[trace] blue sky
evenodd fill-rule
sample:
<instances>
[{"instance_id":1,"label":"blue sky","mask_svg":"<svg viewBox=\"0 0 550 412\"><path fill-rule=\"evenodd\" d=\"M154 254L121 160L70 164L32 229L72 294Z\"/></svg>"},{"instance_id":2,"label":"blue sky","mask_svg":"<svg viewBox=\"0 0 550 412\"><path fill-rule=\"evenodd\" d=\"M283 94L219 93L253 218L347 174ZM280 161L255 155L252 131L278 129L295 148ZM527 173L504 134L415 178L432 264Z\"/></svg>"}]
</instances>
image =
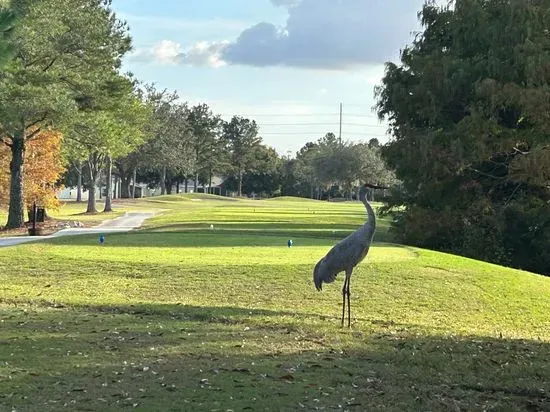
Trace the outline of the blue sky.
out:
<instances>
[{"instance_id":1,"label":"blue sky","mask_svg":"<svg viewBox=\"0 0 550 412\"><path fill-rule=\"evenodd\" d=\"M280 154L295 153L307 142L316 140L329 131L338 134L339 104L343 103L343 138L355 141L367 140L373 137L386 140L386 126L378 121L371 109L375 102L373 90L383 76L383 62L398 59L399 49L411 41L411 32L419 29L416 14L421 8L424 0L157 0L114 0L113 6L118 16L129 23L134 41L134 51L125 59L125 70L131 71L141 80L178 92L182 99L194 104L208 103L213 111L228 119L235 114L255 119L260 127L260 133L265 143L275 147Z\"/></svg>"}]
</instances>

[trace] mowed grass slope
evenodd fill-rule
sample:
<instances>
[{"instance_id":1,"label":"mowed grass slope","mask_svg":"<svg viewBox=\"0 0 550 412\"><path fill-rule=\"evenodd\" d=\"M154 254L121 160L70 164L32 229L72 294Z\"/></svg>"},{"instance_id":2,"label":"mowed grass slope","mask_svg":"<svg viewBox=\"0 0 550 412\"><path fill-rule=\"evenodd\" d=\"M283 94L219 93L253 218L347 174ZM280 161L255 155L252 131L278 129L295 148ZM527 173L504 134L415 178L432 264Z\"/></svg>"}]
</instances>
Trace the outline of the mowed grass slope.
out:
<instances>
[{"instance_id":1,"label":"mowed grass slope","mask_svg":"<svg viewBox=\"0 0 550 412\"><path fill-rule=\"evenodd\" d=\"M289 199L261 201L206 199L199 196L179 196L146 201L134 206L145 210L149 206L164 210L139 232L108 236L104 247L92 236L59 239L55 241L0 250L0 410L122 410L126 408L146 411L191 410L549 410L550 372L547 361L550 355L550 281L545 277L443 254L384 243L376 243L365 260L355 271L351 282L353 329L340 329L342 278L317 293L312 283L312 268L337 240L364 222L364 209L360 203L337 204ZM382 219L378 238L388 240ZM295 243L291 249L285 245L290 237Z\"/></svg>"}]
</instances>

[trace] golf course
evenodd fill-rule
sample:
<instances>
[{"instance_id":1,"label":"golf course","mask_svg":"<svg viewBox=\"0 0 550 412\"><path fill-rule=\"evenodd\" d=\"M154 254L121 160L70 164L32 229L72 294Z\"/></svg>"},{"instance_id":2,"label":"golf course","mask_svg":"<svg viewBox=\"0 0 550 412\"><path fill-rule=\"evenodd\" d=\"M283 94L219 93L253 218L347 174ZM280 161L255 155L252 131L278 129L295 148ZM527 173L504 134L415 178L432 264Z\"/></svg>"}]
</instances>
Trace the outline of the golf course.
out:
<instances>
[{"instance_id":1,"label":"golf course","mask_svg":"<svg viewBox=\"0 0 550 412\"><path fill-rule=\"evenodd\" d=\"M378 218L374 244L365 260L354 271L351 280L351 329L340 327L343 275L318 293L312 282L313 266L335 244L365 222L365 208L360 202L325 202L285 197L266 200L233 199L206 195L178 195L115 203L118 215L126 211L146 211L156 213L138 231L107 235L100 245L97 235L69 236L0 249L0 411L107 411L130 410L153 411L257 411L334 410L367 411L550 410L550 278L442 253L393 244L387 218ZM54 215L79 221L85 206L70 203Z\"/></svg>"}]
</instances>

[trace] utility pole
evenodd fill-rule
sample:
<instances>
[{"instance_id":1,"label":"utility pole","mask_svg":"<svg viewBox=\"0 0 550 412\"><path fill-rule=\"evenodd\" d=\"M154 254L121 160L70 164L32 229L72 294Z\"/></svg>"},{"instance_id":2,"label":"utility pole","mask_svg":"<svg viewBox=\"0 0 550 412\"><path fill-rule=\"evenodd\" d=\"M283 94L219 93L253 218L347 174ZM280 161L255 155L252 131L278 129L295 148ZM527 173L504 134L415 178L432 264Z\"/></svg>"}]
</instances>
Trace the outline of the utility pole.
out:
<instances>
[{"instance_id":1,"label":"utility pole","mask_svg":"<svg viewBox=\"0 0 550 412\"><path fill-rule=\"evenodd\" d=\"M342 129L343 111L343 105L344 104L340 103L340 113L339 130L339 139L341 143L342 135Z\"/></svg>"}]
</instances>

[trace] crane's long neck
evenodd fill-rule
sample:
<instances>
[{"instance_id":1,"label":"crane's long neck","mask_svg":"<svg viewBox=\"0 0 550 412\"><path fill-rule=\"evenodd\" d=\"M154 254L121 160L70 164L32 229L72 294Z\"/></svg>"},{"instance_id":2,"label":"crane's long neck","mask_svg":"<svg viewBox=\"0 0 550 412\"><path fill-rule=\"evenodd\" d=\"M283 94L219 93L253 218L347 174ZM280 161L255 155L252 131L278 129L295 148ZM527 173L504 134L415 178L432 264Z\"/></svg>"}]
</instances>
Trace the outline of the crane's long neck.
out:
<instances>
[{"instance_id":1,"label":"crane's long neck","mask_svg":"<svg viewBox=\"0 0 550 412\"><path fill-rule=\"evenodd\" d=\"M361 194L360 198L363 203L365 206L367 213L368 219L366 223L364 225L365 230L367 231L368 235L372 236L374 233L376 226L376 217L373 209L369 202L367 201L366 197L366 193L361 193Z\"/></svg>"}]
</instances>

